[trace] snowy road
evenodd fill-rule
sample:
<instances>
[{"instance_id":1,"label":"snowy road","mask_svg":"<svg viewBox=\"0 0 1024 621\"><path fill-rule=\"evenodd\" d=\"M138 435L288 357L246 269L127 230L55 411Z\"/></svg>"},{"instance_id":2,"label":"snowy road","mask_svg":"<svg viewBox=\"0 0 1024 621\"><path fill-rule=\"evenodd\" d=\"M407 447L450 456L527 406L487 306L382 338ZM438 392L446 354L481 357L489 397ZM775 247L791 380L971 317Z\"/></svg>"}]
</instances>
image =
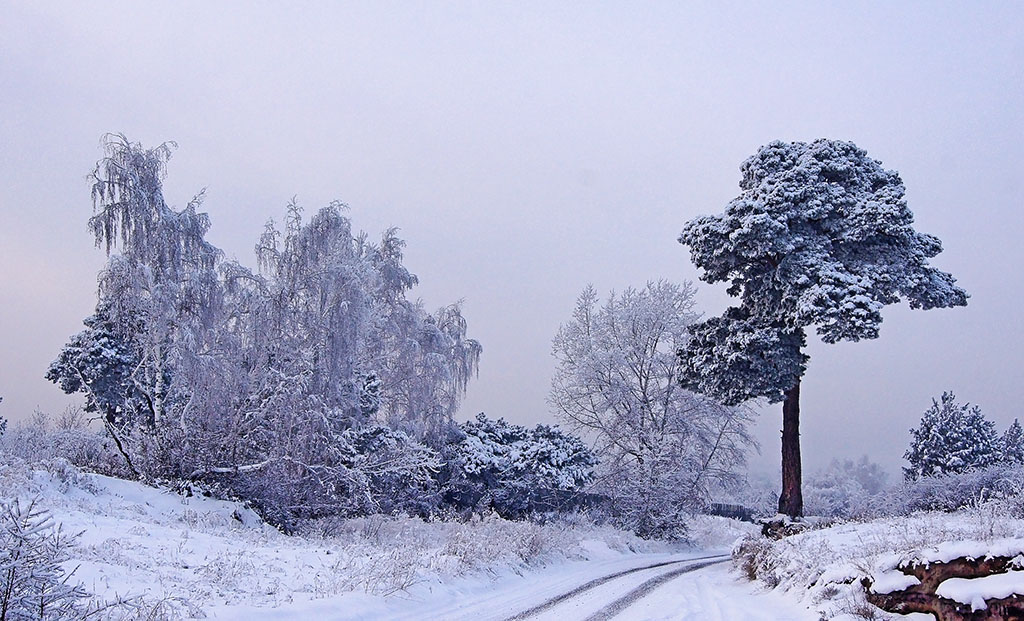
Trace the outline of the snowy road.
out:
<instances>
[{"instance_id":1,"label":"snowy road","mask_svg":"<svg viewBox=\"0 0 1024 621\"><path fill-rule=\"evenodd\" d=\"M518 576L509 575L495 581L480 579L415 588L405 595L385 599L352 593L341 597L291 603L275 608L236 607L222 608L208 616L220 620L245 621L277 621L283 619L312 619L335 621L387 620L394 621L594 621L612 619L623 621L816 621L820 617L791 599L766 591L736 575L726 554L641 554L633 557L565 564Z\"/></svg>"},{"instance_id":2,"label":"snowy road","mask_svg":"<svg viewBox=\"0 0 1024 621\"><path fill-rule=\"evenodd\" d=\"M401 611L395 608L375 611L374 618L407 621L592 621L612 619L624 621L731 621L741 619L755 621L817 621L819 617L801 606L774 593L763 593L756 586L737 577L732 571L728 555L654 555L645 563L634 558L627 566L621 563L593 564L586 570L526 576L513 583L503 582L481 591L461 593L455 601L439 599L431 601L407 602ZM344 619L364 618L358 613Z\"/></svg>"},{"instance_id":3,"label":"snowy road","mask_svg":"<svg viewBox=\"0 0 1024 621\"><path fill-rule=\"evenodd\" d=\"M617 572L590 581L545 602L509 617L506 621L585 619L589 621L597 621L613 618L663 584L678 576L713 564L726 562L729 558L726 554L694 559L662 562Z\"/></svg>"}]
</instances>

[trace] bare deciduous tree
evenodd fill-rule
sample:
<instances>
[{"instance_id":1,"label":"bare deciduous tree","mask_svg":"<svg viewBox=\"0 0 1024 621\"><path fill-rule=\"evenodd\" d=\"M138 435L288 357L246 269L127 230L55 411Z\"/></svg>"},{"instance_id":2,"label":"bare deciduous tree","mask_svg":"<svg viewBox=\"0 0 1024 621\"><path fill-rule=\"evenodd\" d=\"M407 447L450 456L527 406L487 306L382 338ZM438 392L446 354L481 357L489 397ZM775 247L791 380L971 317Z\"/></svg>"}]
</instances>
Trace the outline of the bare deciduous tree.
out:
<instances>
[{"instance_id":1,"label":"bare deciduous tree","mask_svg":"<svg viewBox=\"0 0 1024 621\"><path fill-rule=\"evenodd\" d=\"M747 409L726 407L679 387L677 351L687 343L689 326L699 317L694 309L694 289L690 283L680 285L659 281L612 296L601 306L594 288L587 287L578 299L572 320L562 325L552 345L557 366L548 401L564 421L594 441L595 450L602 461L599 471L599 489L611 497L625 524L645 534L661 534L677 525L681 515L706 503L714 486L734 484L753 441L746 428L752 414Z\"/></svg>"}]
</instances>

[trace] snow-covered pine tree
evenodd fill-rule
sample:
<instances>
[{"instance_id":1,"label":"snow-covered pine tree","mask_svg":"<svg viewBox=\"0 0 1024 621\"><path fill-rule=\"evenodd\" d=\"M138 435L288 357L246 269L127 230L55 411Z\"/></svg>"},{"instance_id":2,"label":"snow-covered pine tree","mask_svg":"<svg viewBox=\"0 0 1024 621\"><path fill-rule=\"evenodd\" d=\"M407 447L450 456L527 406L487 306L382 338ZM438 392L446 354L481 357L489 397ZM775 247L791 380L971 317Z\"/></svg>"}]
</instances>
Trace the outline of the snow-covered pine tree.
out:
<instances>
[{"instance_id":1,"label":"snow-covered pine tree","mask_svg":"<svg viewBox=\"0 0 1024 621\"><path fill-rule=\"evenodd\" d=\"M918 427L910 430L912 437L911 443L904 456L910 465L904 468L904 476L908 481L939 474L955 474L992 465L1000 461L1002 454L1001 440L992 421L985 418L979 407L968 404L958 404L953 392L944 392L939 401L933 400L932 405L924 414Z\"/></svg>"},{"instance_id":2,"label":"snow-covered pine tree","mask_svg":"<svg viewBox=\"0 0 1024 621\"><path fill-rule=\"evenodd\" d=\"M459 490L459 499L471 509L490 508L507 518L521 518L533 512L555 510L569 495L582 491L592 480L597 458L579 438L552 426L540 425L530 428L509 423L502 419L490 419L480 412L475 419L459 425L461 433L448 453L451 462L458 465L471 488Z\"/></svg>"},{"instance_id":3,"label":"snow-covered pine tree","mask_svg":"<svg viewBox=\"0 0 1024 621\"><path fill-rule=\"evenodd\" d=\"M681 354L683 386L733 404L761 396L783 404L782 487L778 511L794 517L802 514L799 432L799 388L808 358L803 352L807 328L813 326L825 343L877 338L884 306L906 299L912 308L926 309L966 305L968 294L954 284L954 277L927 264L942 250L940 240L913 229L913 214L906 205L904 185L897 172L888 170L851 142L821 139L810 142L771 142L742 164L741 194L728 204L723 215L698 217L686 224L679 241L689 247L692 261L703 270L702 279L710 283L729 282L728 294L740 297L739 305L692 327L691 339Z\"/></svg>"},{"instance_id":4,"label":"snow-covered pine tree","mask_svg":"<svg viewBox=\"0 0 1024 621\"><path fill-rule=\"evenodd\" d=\"M85 607L82 603L89 595L82 587L69 581L70 573L64 568L77 535L68 536L59 525L54 525L51 515L34 500L23 502L16 499L8 503L0 503L0 620L53 620L86 618Z\"/></svg>"},{"instance_id":5,"label":"snow-covered pine tree","mask_svg":"<svg viewBox=\"0 0 1024 621\"><path fill-rule=\"evenodd\" d=\"M1019 464L1024 464L1024 430L1017 419L1016 418L1001 438L1002 460L1007 462Z\"/></svg>"},{"instance_id":6,"label":"snow-covered pine tree","mask_svg":"<svg viewBox=\"0 0 1024 621\"><path fill-rule=\"evenodd\" d=\"M112 320L107 305L101 304L96 313L84 320L85 330L71 337L45 375L46 379L58 384L65 393L83 392L85 396L85 411L101 413L106 423L122 427L139 421L141 417L151 415L151 410L145 399L145 393L136 386L137 378L133 377L142 360L141 345L124 331L117 329Z\"/></svg>"}]
</instances>

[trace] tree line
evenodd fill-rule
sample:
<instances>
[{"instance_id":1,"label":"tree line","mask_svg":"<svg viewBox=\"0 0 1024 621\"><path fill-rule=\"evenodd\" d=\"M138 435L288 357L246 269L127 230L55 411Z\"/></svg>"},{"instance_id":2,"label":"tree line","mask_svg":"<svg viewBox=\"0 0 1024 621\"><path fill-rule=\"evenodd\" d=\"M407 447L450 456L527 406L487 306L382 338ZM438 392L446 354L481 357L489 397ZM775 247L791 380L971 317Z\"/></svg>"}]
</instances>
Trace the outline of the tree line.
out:
<instances>
[{"instance_id":1,"label":"tree line","mask_svg":"<svg viewBox=\"0 0 1024 621\"><path fill-rule=\"evenodd\" d=\"M798 517L802 512L798 390L807 365L806 330L812 326L826 343L878 337L882 307L905 299L918 309L966 305L967 295L950 276L927 263L942 250L938 238L915 231L901 178L851 142L771 142L742 164L741 194L719 215L689 221L680 238L707 282L726 282L739 303L719 317L702 318L695 308L693 284L658 281L601 299L589 286L552 342L557 367L548 401L570 432L544 426L528 429L484 417L460 424L453 420L482 354L457 303L430 312L410 295L418 280L403 263L404 241L390 228L377 241L354 229L345 204L334 202L307 218L293 200L281 226L269 221L255 247L256 269L231 261L205 238L210 226L201 191L181 210L165 204L162 185L174 143L150 149L113 134L91 177L94 212L88 228L109 259L99 276L97 308L51 364L46 376L68 393L85 393L85 410L95 413L134 477L215 482L252 501L277 524L323 515L405 510L425 515L490 507L517 516L589 498L621 524L648 535L671 535L682 515L700 508L717 492L737 487L752 440L747 429L752 413L743 404L757 398L783 402L782 486L778 511Z\"/></svg>"}]
</instances>

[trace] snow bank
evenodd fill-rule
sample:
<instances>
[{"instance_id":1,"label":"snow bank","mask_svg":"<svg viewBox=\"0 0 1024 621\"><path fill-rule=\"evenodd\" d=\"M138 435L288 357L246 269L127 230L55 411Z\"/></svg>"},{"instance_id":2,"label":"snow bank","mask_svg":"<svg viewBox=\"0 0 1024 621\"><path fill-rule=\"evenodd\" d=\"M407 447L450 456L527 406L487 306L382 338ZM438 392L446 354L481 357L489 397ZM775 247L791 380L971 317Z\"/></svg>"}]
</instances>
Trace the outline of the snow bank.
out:
<instances>
[{"instance_id":1,"label":"snow bank","mask_svg":"<svg viewBox=\"0 0 1024 621\"><path fill-rule=\"evenodd\" d=\"M977 540L949 541L944 542L938 545L915 551L902 559L899 566L904 566L936 563L940 562L945 563L957 558L979 559L995 557L1017 557L1024 561L1024 540L1020 537L1005 537L991 541Z\"/></svg>"},{"instance_id":2,"label":"snow bank","mask_svg":"<svg viewBox=\"0 0 1024 621\"><path fill-rule=\"evenodd\" d=\"M169 618L201 616L215 610L224 618L242 618L229 611L267 610L284 605L295 611L316 609L318 600L343 598L351 606L383 606L390 596L429 592L454 596L459 588L483 589L497 576L511 576L582 560L621 561L639 552L668 554L678 550L666 544L647 542L625 532L580 522L545 525L506 521L495 517L460 523L376 516L332 522L329 529L301 537L286 536L264 523L243 504L198 496L184 497L168 490L94 474L84 474L65 463L51 463L43 470L29 468L24 462L0 455L0 500L36 498L68 532L82 532L69 568L77 567L73 579L101 598L133 597Z\"/></svg>"}]
</instances>

